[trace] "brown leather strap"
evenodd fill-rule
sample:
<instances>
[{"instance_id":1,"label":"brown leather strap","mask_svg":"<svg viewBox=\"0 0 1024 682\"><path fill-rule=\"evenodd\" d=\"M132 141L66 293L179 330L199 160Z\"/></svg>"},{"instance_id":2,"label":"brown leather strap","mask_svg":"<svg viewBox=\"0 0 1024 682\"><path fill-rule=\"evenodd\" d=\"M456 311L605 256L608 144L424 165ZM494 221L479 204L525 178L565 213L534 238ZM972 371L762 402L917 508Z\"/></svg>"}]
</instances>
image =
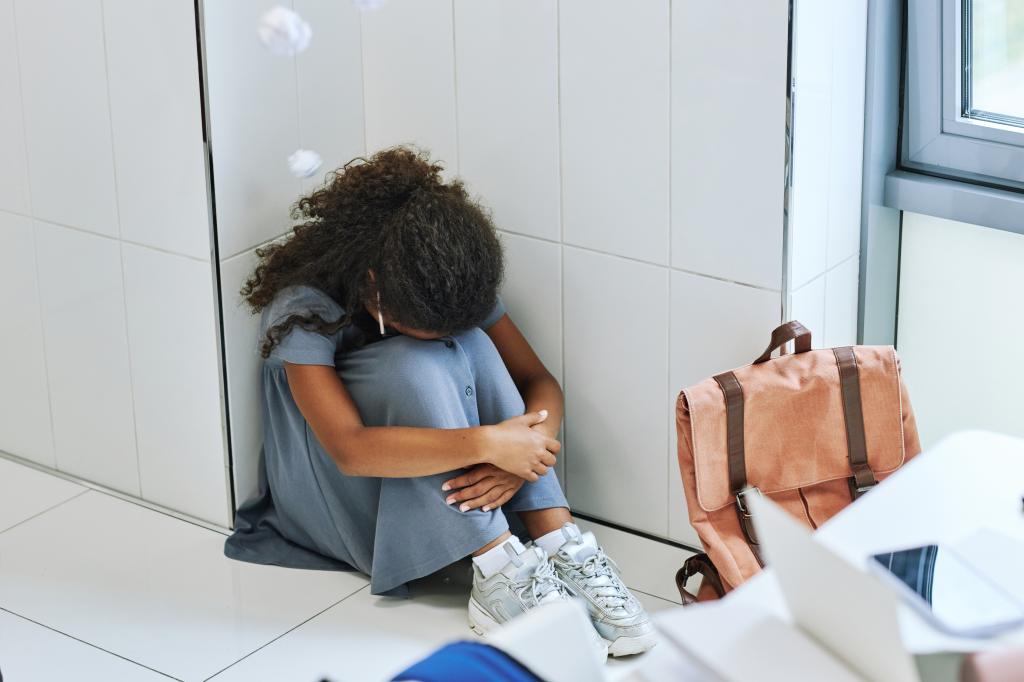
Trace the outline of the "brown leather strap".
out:
<instances>
[{"instance_id":1,"label":"brown leather strap","mask_svg":"<svg viewBox=\"0 0 1024 682\"><path fill-rule=\"evenodd\" d=\"M852 497L856 499L877 483L876 479L868 463L858 367L853 347L839 347L832 349L837 362L840 380L840 390L842 398L848 445L848 457L853 476L850 482Z\"/></svg>"},{"instance_id":2,"label":"brown leather strap","mask_svg":"<svg viewBox=\"0 0 1024 682\"><path fill-rule=\"evenodd\" d=\"M724 597L725 591L718 571L706 553L699 553L688 558L677 572L675 578L683 606L688 606L698 601L698 596L686 590L686 583L690 577L700 574L702 577L701 592L706 592L705 587L710 588L718 599Z\"/></svg>"},{"instance_id":3,"label":"brown leather strap","mask_svg":"<svg viewBox=\"0 0 1024 682\"><path fill-rule=\"evenodd\" d=\"M752 364L758 364L768 361L773 352L781 348L790 341L795 341L795 353L801 353L810 351L812 346L811 332L799 322L794 320L785 323L777 328L772 332L770 344L767 348Z\"/></svg>"},{"instance_id":4,"label":"brown leather strap","mask_svg":"<svg viewBox=\"0 0 1024 682\"><path fill-rule=\"evenodd\" d=\"M746 487L745 457L744 450L744 400L741 386L734 373L730 371L714 376L714 380L718 383L724 395L726 407L728 468L730 492L735 495Z\"/></svg>"},{"instance_id":5,"label":"brown leather strap","mask_svg":"<svg viewBox=\"0 0 1024 682\"><path fill-rule=\"evenodd\" d=\"M727 433L727 458L730 492L735 496L736 510L740 526L755 558L763 568L764 563L760 554L759 545L751 514L743 499L748 489L745 465L744 420L744 399L741 385L733 372L726 372L713 377L723 391L726 407Z\"/></svg>"},{"instance_id":6,"label":"brown leather strap","mask_svg":"<svg viewBox=\"0 0 1024 682\"><path fill-rule=\"evenodd\" d=\"M755 558L759 566L763 568L765 564L760 551L758 538L752 515L746 500L746 494L761 494L757 488L748 488L735 495L736 507L739 523L745 539Z\"/></svg>"}]
</instances>

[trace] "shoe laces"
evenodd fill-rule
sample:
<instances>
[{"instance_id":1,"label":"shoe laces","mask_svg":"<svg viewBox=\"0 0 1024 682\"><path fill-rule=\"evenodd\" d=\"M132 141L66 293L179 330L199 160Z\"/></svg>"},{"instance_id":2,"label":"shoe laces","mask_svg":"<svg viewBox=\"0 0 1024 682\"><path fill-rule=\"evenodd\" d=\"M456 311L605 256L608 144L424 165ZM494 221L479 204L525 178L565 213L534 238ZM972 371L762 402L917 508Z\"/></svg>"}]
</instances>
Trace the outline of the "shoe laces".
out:
<instances>
[{"instance_id":1,"label":"shoe laces","mask_svg":"<svg viewBox=\"0 0 1024 682\"><path fill-rule=\"evenodd\" d=\"M631 600L632 596L617 574L617 567L614 563L602 550L598 549L595 553L585 559L575 567L588 591L605 607L611 610L625 609Z\"/></svg>"},{"instance_id":2,"label":"shoe laces","mask_svg":"<svg viewBox=\"0 0 1024 682\"><path fill-rule=\"evenodd\" d=\"M563 599L567 595L564 585L549 561L545 557L527 577L514 583L514 588L521 598L525 599L527 593L531 596L534 603L539 604Z\"/></svg>"}]
</instances>

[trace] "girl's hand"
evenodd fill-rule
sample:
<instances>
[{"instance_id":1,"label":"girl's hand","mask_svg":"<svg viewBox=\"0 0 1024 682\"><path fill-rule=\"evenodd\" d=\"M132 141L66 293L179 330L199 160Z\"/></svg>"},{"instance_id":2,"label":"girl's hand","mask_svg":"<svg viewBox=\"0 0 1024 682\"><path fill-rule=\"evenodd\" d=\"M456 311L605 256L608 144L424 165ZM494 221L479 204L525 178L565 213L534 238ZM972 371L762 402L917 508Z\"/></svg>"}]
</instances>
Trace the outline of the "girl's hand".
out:
<instances>
[{"instance_id":1,"label":"girl's hand","mask_svg":"<svg viewBox=\"0 0 1024 682\"><path fill-rule=\"evenodd\" d=\"M496 425L483 427L485 438L484 444L485 462L527 481L535 481L545 474L556 461L555 455L560 451L561 445L556 439L550 437L531 427L543 422L547 417L547 410L526 414L506 420Z\"/></svg>"},{"instance_id":2,"label":"girl's hand","mask_svg":"<svg viewBox=\"0 0 1024 682\"><path fill-rule=\"evenodd\" d=\"M448 481L442 486L442 490L458 490L446 498L446 504L460 503L459 510L463 512L480 507L485 512L499 507L506 503L524 484L524 480L491 464L481 464L471 468L468 472Z\"/></svg>"}]
</instances>

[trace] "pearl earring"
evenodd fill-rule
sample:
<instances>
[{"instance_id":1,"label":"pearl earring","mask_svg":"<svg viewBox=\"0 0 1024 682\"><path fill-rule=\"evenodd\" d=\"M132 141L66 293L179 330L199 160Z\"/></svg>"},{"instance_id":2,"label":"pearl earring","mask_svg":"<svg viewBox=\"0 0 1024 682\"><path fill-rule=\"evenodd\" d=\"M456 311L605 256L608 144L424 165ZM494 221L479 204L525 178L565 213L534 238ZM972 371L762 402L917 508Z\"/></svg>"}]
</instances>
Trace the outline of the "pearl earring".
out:
<instances>
[{"instance_id":1,"label":"pearl earring","mask_svg":"<svg viewBox=\"0 0 1024 682\"><path fill-rule=\"evenodd\" d=\"M377 302L377 319L378 317L380 335L383 336L385 335L385 328L382 315L381 308L380 294L378 290L376 294Z\"/></svg>"}]
</instances>

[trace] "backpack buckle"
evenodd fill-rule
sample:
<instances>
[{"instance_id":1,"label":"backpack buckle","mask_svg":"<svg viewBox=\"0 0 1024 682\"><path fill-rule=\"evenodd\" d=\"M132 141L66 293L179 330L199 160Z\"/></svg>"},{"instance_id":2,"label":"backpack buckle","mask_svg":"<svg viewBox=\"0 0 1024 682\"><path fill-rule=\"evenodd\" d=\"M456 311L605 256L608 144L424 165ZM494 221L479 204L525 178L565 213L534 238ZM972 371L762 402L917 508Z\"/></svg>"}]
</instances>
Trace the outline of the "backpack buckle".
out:
<instances>
[{"instance_id":1,"label":"backpack buckle","mask_svg":"<svg viewBox=\"0 0 1024 682\"><path fill-rule=\"evenodd\" d=\"M746 495L755 492L760 496L762 493L757 487L749 486L735 494L735 498L738 520L745 539L759 565L763 567L764 563L759 550L759 542L753 521L753 517L749 509L745 499Z\"/></svg>"},{"instance_id":2,"label":"backpack buckle","mask_svg":"<svg viewBox=\"0 0 1024 682\"><path fill-rule=\"evenodd\" d=\"M855 476L848 477L848 484L850 489L852 501L855 501L874 487L878 482L873 482L866 485L859 485Z\"/></svg>"},{"instance_id":3,"label":"backpack buckle","mask_svg":"<svg viewBox=\"0 0 1024 682\"><path fill-rule=\"evenodd\" d=\"M745 496L749 493L756 492L759 496L763 493L755 486L750 486L742 490L735 494L735 499L737 507L741 514L749 517L750 513L745 501Z\"/></svg>"}]
</instances>

